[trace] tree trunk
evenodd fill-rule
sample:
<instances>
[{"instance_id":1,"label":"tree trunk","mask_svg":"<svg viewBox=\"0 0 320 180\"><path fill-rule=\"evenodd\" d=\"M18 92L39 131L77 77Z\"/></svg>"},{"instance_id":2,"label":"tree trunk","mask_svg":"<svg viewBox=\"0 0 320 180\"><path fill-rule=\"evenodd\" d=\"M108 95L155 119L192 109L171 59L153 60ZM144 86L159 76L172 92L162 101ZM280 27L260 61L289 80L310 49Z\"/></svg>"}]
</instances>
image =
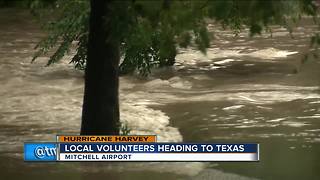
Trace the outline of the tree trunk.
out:
<instances>
[{"instance_id":1,"label":"tree trunk","mask_svg":"<svg viewBox=\"0 0 320 180\"><path fill-rule=\"evenodd\" d=\"M120 58L119 47L119 43L112 36L112 27L111 23L112 13L110 12L111 6L111 2L106 0L91 0L91 8L89 29L88 52L87 62L85 72L85 86L84 95L82 116L81 135L115 135L119 134L119 110L118 89L119 85L118 72L118 67Z\"/></svg>"}]
</instances>

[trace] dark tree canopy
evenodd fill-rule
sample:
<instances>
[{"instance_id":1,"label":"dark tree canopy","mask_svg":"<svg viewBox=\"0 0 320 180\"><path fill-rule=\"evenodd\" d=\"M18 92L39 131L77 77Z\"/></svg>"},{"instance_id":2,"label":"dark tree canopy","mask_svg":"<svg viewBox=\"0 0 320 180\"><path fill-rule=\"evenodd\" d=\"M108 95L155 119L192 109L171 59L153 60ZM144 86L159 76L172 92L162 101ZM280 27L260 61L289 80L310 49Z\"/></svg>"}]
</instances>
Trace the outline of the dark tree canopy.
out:
<instances>
[{"instance_id":1,"label":"dark tree canopy","mask_svg":"<svg viewBox=\"0 0 320 180\"><path fill-rule=\"evenodd\" d=\"M199 50L204 53L209 46L212 39L208 32L207 28L208 22L213 22L218 25L234 30L235 34L246 28L249 28L251 36L259 34L263 31L272 32L270 25L280 25L286 28L291 32L292 26L296 23L304 16L310 16L314 17L315 23L318 24L317 13L317 6L315 2L311 0L195 0L190 0L186 1L180 0L121 0L112 2L113 25L114 37L121 42L120 47L123 60L120 66L120 70L125 73L131 72L137 69L140 74L145 75L149 73L152 67L167 66L173 65L176 54L179 47L184 48L190 45L197 46ZM54 16L50 21L45 23L44 27L48 32L48 36L40 42L37 47L38 51L35 55L34 59L40 56L48 53L52 48L56 51L50 55L49 65L58 61L70 50L73 42L77 44L77 50L71 61L79 69L84 69L87 57L86 47L88 40L88 22L90 9L88 0L75 0L63 1L65 0L47 1L35 0L30 4L35 12L40 12L49 5L53 9L49 12Z\"/></svg>"}]
</instances>

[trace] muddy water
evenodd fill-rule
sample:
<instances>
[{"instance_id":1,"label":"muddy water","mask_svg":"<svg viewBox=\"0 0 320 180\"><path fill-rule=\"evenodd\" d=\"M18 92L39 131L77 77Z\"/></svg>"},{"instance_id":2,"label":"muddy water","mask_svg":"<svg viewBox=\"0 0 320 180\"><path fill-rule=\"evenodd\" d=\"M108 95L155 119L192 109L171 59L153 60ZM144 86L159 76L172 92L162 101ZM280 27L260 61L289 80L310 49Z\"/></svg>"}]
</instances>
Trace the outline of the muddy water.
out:
<instances>
[{"instance_id":1,"label":"muddy water","mask_svg":"<svg viewBox=\"0 0 320 180\"><path fill-rule=\"evenodd\" d=\"M210 27L215 33L215 40L205 56L193 49L181 49L174 68L157 70L147 79L142 80L134 77L121 77L121 118L131 126L132 134L158 134L161 141L212 142L261 142L261 161L257 163L97 163L24 163L22 159L23 141L53 141L56 134L78 134L79 130L83 89L83 72L74 70L68 63L69 55L62 62L50 67L44 67L47 57L42 57L36 63L30 64L34 45L44 35L35 21L31 21L27 11L0 10L0 138L0 171L3 177L30 179L44 177L48 179L64 178L75 179L154 179L316 179L320 176L320 93L319 89L320 79L319 62L315 59L311 59L304 64L300 63L304 53L309 51L308 40L315 27L306 23L293 31L294 40L282 27L275 27L272 37L268 34L252 38L248 38L246 33L241 33L238 38L233 37L232 32Z\"/></svg>"}]
</instances>

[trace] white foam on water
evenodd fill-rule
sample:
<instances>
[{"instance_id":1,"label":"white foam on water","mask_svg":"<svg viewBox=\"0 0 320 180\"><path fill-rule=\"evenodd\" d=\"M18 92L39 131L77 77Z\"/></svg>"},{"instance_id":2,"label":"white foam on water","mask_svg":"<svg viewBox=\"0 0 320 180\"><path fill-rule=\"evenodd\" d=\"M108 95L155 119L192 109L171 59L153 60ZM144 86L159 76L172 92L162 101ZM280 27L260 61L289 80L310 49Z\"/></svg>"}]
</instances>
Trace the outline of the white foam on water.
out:
<instances>
[{"instance_id":1,"label":"white foam on water","mask_svg":"<svg viewBox=\"0 0 320 180\"><path fill-rule=\"evenodd\" d=\"M320 129L312 129L308 130L304 130L306 131L311 132L320 132Z\"/></svg>"},{"instance_id":2,"label":"white foam on water","mask_svg":"<svg viewBox=\"0 0 320 180\"><path fill-rule=\"evenodd\" d=\"M252 102L257 102L257 100L255 100L246 96L240 95L241 96L237 96L245 100Z\"/></svg>"},{"instance_id":3,"label":"white foam on water","mask_svg":"<svg viewBox=\"0 0 320 180\"><path fill-rule=\"evenodd\" d=\"M220 61L215 61L214 64L219 64L220 65L230 63L236 61L241 61L239 60L229 59L225 59Z\"/></svg>"},{"instance_id":4,"label":"white foam on water","mask_svg":"<svg viewBox=\"0 0 320 180\"><path fill-rule=\"evenodd\" d=\"M315 118L320 118L320 115L314 115L310 116L300 116L296 118L301 119L309 119L312 118L310 119Z\"/></svg>"},{"instance_id":5,"label":"white foam on water","mask_svg":"<svg viewBox=\"0 0 320 180\"><path fill-rule=\"evenodd\" d=\"M278 118L276 119L269 120L266 122L279 122L284 120L288 118Z\"/></svg>"},{"instance_id":6,"label":"white foam on water","mask_svg":"<svg viewBox=\"0 0 320 180\"><path fill-rule=\"evenodd\" d=\"M223 108L223 110L227 111L230 110L234 110L239 109L245 106L243 105L233 105L235 106L231 106Z\"/></svg>"},{"instance_id":7,"label":"white foam on water","mask_svg":"<svg viewBox=\"0 0 320 180\"><path fill-rule=\"evenodd\" d=\"M171 87L171 88L182 89L190 89L192 88L192 84L190 81L186 80L183 79L177 76L176 76L167 80L157 79L152 80L145 83L142 85L146 88L149 88L150 90L155 89L167 89Z\"/></svg>"},{"instance_id":8,"label":"white foam on water","mask_svg":"<svg viewBox=\"0 0 320 180\"><path fill-rule=\"evenodd\" d=\"M165 86L169 86L170 84L168 80L155 79L150 81L149 81L144 84L144 86L148 87L149 88L156 88Z\"/></svg>"},{"instance_id":9,"label":"white foam on water","mask_svg":"<svg viewBox=\"0 0 320 180\"><path fill-rule=\"evenodd\" d=\"M309 124L305 122L301 122L289 121L286 121L282 122L282 125L293 127L301 127L309 125Z\"/></svg>"},{"instance_id":10,"label":"white foam on water","mask_svg":"<svg viewBox=\"0 0 320 180\"><path fill-rule=\"evenodd\" d=\"M265 104L271 104L277 102L286 102L295 100L300 99L320 99L320 94L316 91L320 88L316 86L292 86L264 84L238 84L234 85L229 85L221 87L216 88L213 90L188 90L188 89L177 91L170 91L163 89L150 89L149 93L153 100L161 104L185 101L191 102L204 101L222 101L227 99L241 104L246 103L259 104L261 108L264 108L260 105ZM139 102L139 97L146 97L145 93L149 91L147 90L143 92L136 92L133 94L131 94L131 98L135 99ZM264 109L270 109L269 107Z\"/></svg>"},{"instance_id":11,"label":"white foam on water","mask_svg":"<svg viewBox=\"0 0 320 180\"><path fill-rule=\"evenodd\" d=\"M192 76L193 79L198 80L211 80L211 78L207 75L201 74L197 75L199 74ZM213 67L215 67L214 65Z\"/></svg>"},{"instance_id":12,"label":"white foam on water","mask_svg":"<svg viewBox=\"0 0 320 180\"><path fill-rule=\"evenodd\" d=\"M261 109L272 110L272 108L271 107L257 106L256 107Z\"/></svg>"},{"instance_id":13,"label":"white foam on water","mask_svg":"<svg viewBox=\"0 0 320 180\"><path fill-rule=\"evenodd\" d=\"M320 104L320 101L312 101L314 102L309 102L309 104Z\"/></svg>"},{"instance_id":14,"label":"white foam on water","mask_svg":"<svg viewBox=\"0 0 320 180\"><path fill-rule=\"evenodd\" d=\"M192 87L192 83L179 77L174 77L172 78L171 78L168 80L171 87L181 89L191 89Z\"/></svg>"},{"instance_id":15,"label":"white foam on water","mask_svg":"<svg viewBox=\"0 0 320 180\"><path fill-rule=\"evenodd\" d=\"M131 103L122 102L120 106L121 116L121 121L127 124L130 129L131 129L130 134L137 135L157 135L157 141L162 142L182 142L182 137L177 128L169 126L169 117L162 112L158 110L154 110L144 105L135 105Z\"/></svg>"},{"instance_id":16,"label":"white foam on water","mask_svg":"<svg viewBox=\"0 0 320 180\"><path fill-rule=\"evenodd\" d=\"M285 58L291 55L297 54L299 52L295 51L292 51L282 50L271 47L269 48L262 49L256 50L254 50L250 52L243 52L243 48L239 49L231 49L211 48L207 49L207 51L206 55L205 55L199 51L194 50L190 50L184 51L176 56L176 62L180 64L189 65L194 65L198 63L208 62L212 62L215 58L216 59L226 58L226 60L222 60L221 59L220 64L229 63L236 60L229 58L231 57L236 58L247 57L251 57L259 59L270 60L282 58ZM215 63L219 63L219 60L218 62Z\"/></svg>"},{"instance_id":17,"label":"white foam on water","mask_svg":"<svg viewBox=\"0 0 320 180\"><path fill-rule=\"evenodd\" d=\"M281 50L273 48L266 48L268 49L264 49L252 52L253 53L248 53L248 57L249 56L257 58L268 59L285 58L290 55L296 54L299 52L294 51L290 52L290 51Z\"/></svg>"}]
</instances>

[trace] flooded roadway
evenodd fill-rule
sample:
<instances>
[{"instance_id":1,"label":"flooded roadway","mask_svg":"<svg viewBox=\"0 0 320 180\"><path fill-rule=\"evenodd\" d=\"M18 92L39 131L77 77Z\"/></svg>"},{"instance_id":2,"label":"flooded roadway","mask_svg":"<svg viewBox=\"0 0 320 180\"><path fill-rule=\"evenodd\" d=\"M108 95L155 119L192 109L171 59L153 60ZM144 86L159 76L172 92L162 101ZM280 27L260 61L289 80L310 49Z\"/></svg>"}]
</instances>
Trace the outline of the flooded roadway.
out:
<instances>
[{"instance_id":1,"label":"flooded roadway","mask_svg":"<svg viewBox=\"0 0 320 180\"><path fill-rule=\"evenodd\" d=\"M66 57L62 62L45 68L47 57L40 58L35 64L30 64L34 46L43 35L36 22L29 20L27 12L5 9L0 11L0 85L0 171L3 177L32 179L47 176L46 180L61 177L71 179L147 179L151 177L155 179L310 179L318 179L320 175L320 93L319 89L320 79L320 62L311 58L305 63L301 63L302 56L309 50L309 38L315 27L311 25L305 25L294 30L294 40L282 27L274 27L272 38L269 34L252 38L248 38L246 33L241 33L238 37L234 37L232 32L211 28L215 35L215 39L205 56L193 49L181 49L176 64L173 68L157 70L147 79L142 80L135 77L121 77L121 119L129 124L132 134L158 134L161 141L212 142L261 142L261 161L257 163L230 162L220 163L48 163L24 163L22 156L23 141L53 141L56 134L79 134L83 87L83 72L75 70L68 63L70 56Z\"/></svg>"}]
</instances>

